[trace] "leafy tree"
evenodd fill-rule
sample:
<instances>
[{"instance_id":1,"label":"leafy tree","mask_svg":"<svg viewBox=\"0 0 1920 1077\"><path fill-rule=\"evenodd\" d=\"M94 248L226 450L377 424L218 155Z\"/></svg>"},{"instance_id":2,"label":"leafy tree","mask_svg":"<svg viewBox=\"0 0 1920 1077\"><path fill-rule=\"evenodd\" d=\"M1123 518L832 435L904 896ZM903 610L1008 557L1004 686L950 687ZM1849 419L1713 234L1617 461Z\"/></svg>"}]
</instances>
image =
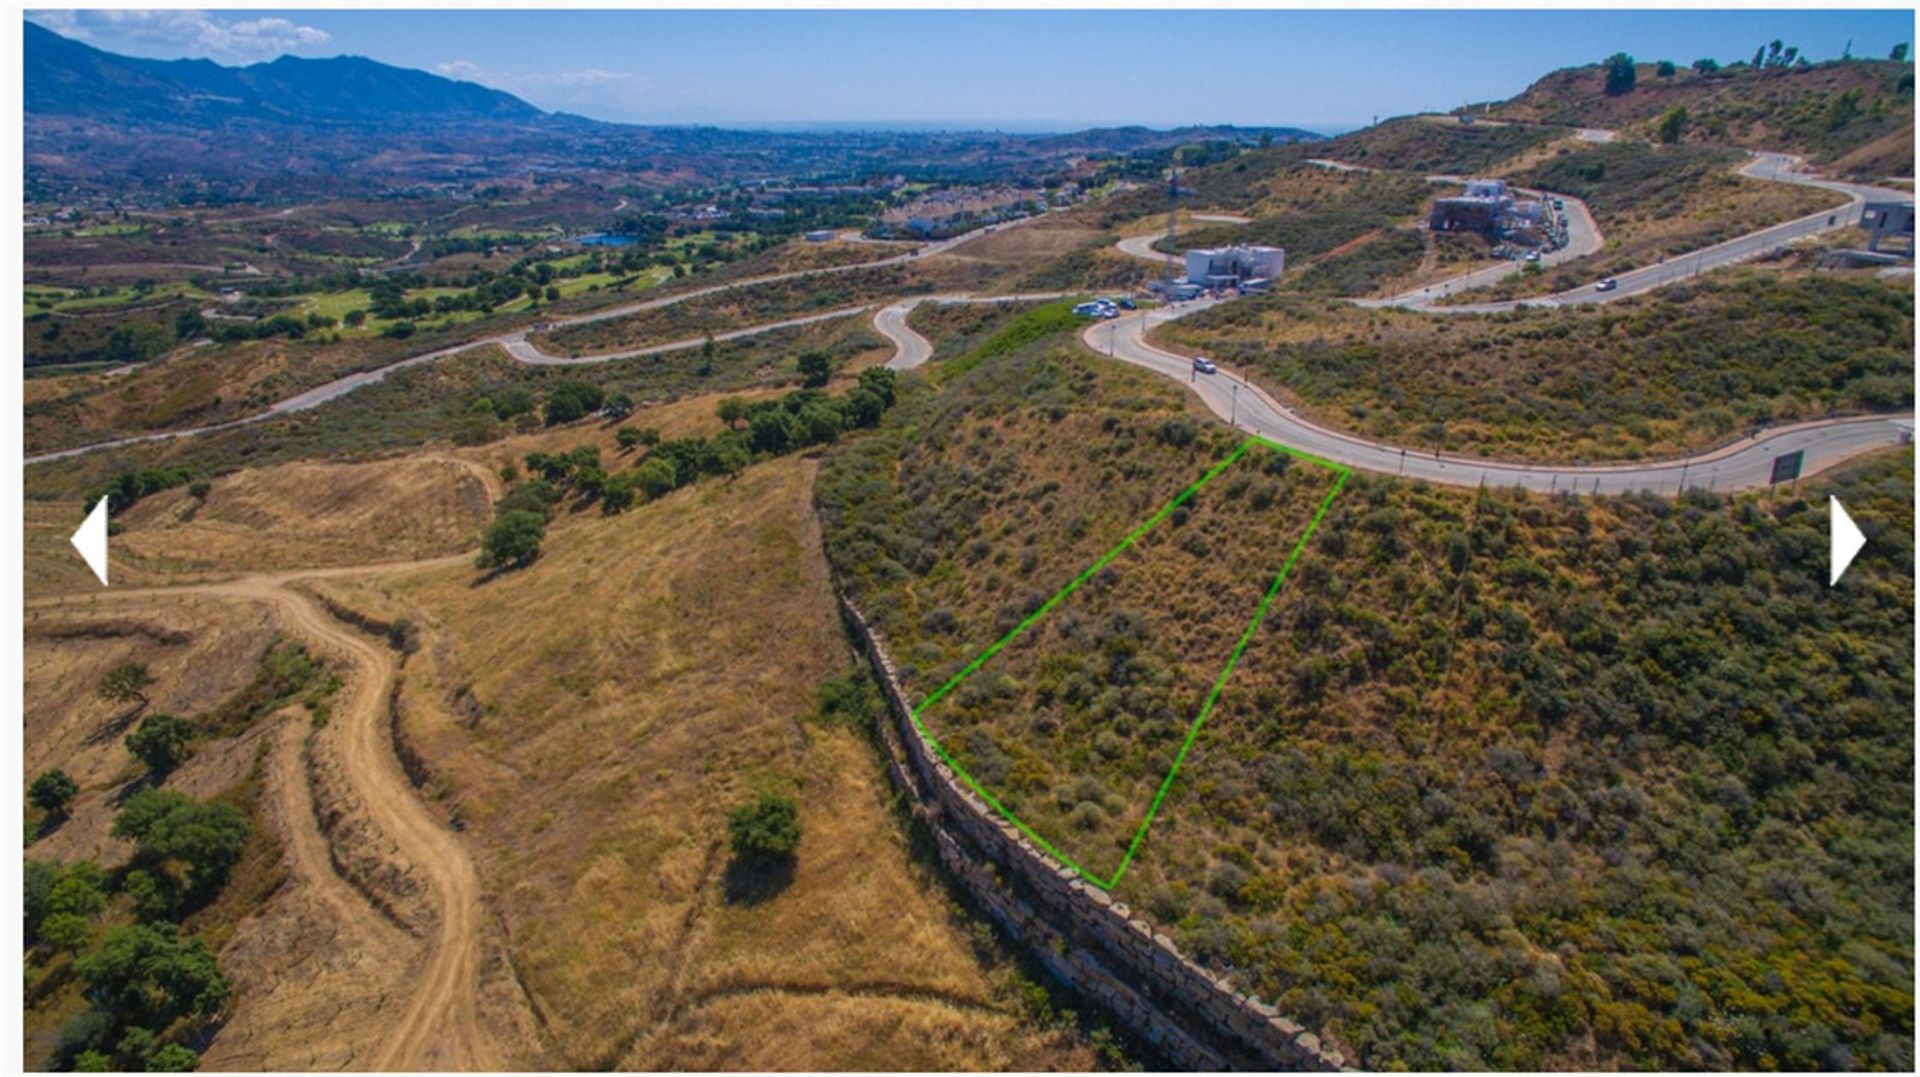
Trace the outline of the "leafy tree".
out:
<instances>
[{"instance_id":1,"label":"leafy tree","mask_svg":"<svg viewBox=\"0 0 1920 1077\"><path fill-rule=\"evenodd\" d=\"M1660 60L1656 66L1656 76L1660 78L1671 78L1675 76L1676 72L1676 66L1671 60Z\"/></svg>"},{"instance_id":2,"label":"leafy tree","mask_svg":"<svg viewBox=\"0 0 1920 1077\"><path fill-rule=\"evenodd\" d=\"M28 791L29 802L50 816L64 817L79 791L77 783L58 768L41 773L31 784Z\"/></svg>"},{"instance_id":3,"label":"leafy tree","mask_svg":"<svg viewBox=\"0 0 1920 1077\"><path fill-rule=\"evenodd\" d=\"M193 728L189 722L170 714L154 713L144 717L135 730L124 738L124 743L131 753L145 764L153 777L161 780L190 756Z\"/></svg>"},{"instance_id":4,"label":"leafy tree","mask_svg":"<svg viewBox=\"0 0 1920 1077\"><path fill-rule=\"evenodd\" d=\"M56 913L45 917L37 937L55 952L73 954L81 952L91 945L94 935L94 924L88 917L72 913Z\"/></svg>"},{"instance_id":5,"label":"leafy tree","mask_svg":"<svg viewBox=\"0 0 1920 1077\"><path fill-rule=\"evenodd\" d=\"M858 386L875 394L889 409L896 401L896 375L893 370L882 367L874 367L860 372Z\"/></svg>"},{"instance_id":6,"label":"leafy tree","mask_svg":"<svg viewBox=\"0 0 1920 1077\"><path fill-rule=\"evenodd\" d=\"M1703 75L1711 75L1721 70L1718 62L1711 58L1701 58L1693 62L1691 66L1694 71Z\"/></svg>"},{"instance_id":7,"label":"leafy tree","mask_svg":"<svg viewBox=\"0 0 1920 1077\"><path fill-rule=\"evenodd\" d=\"M639 486L650 500L660 498L671 492L677 486L677 472L674 464L669 460L654 456L650 456L633 471Z\"/></svg>"},{"instance_id":8,"label":"leafy tree","mask_svg":"<svg viewBox=\"0 0 1920 1077\"><path fill-rule=\"evenodd\" d=\"M185 1016L207 1017L217 1013L230 997L230 985L211 952L199 938L182 940L174 924L130 924L109 930L96 950L76 960L75 967L90 1001L125 1024L164 1027Z\"/></svg>"},{"instance_id":9,"label":"leafy tree","mask_svg":"<svg viewBox=\"0 0 1920 1077\"><path fill-rule=\"evenodd\" d=\"M552 509L560 500L561 494L551 481L541 478L518 484L495 505L496 516L517 510L536 512L544 518L550 516Z\"/></svg>"},{"instance_id":10,"label":"leafy tree","mask_svg":"<svg viewBox=\"0 0 1920 1077\"><path fill-rule=\"evenodd\" d=\"M630 417L635 409L635 404L630 395L624 392L617 392L608 397L601 413L611 420L618 422Z\"/></svg>"},{"instance_id":11,"label":"leafy tree","mask_svg":"<svg viewBox=\"0 0 1920 1077\"><path fill-rule=\"evenodd\" d=\"M717 417L731 429L737 428L740 421L746 417L748 410L748 403L742 398L729 396L721 399L716 406Z\"/></svg>"},{"instance_id":12,"label":"leafy tree","mask_svg":"<svg viewBox=\"0 0 1920 1077\"><path fill-rule=\"evenodd\" d=\"M199 336L206 330L206 321L203 315L196 309L189 308L181 311L176 316L174 322L174 330L176 337L183 340Z\"/></svg>"},{"instance_id":13,"label":"leafy tree","mask_svg":"<svg viewBox=\"0 0 1920 1077\"><path fill-rule=\"evenodd\" d=\"M571 381L559 383L549 392L545 405L544 419L547 425L551 426L576 421L598 411L605 403L605 393L599 386L584 382Z\"/></svg>"},{"instance_id":14,"label":"leafy tree","mask_svg":"<svg viewBox=\"0 0 1920 1077\"><path fill-rule=\"evenodd\" d=\"M631 426L621 426L616 431L616 441L623 451L632 449L640 443L642 435L641 429Z\"/></svg>"},{"instance_id":15,"label":"leafy tree","mask_svg":"<svg viewBox=\"0 0 1920 1077\"><path fill-rule=\"evenodd\" d=\"M745 860L777 860L792 857L802 836L794 803L788 798L769 794L752 803L740 806L730 814L728 822L729 836L735 855Z\"/></svg>"},{"instance_id":16,"label":"leafy tree","mask_svg":"<svg viewBox=\"0 0 1920 1077\"><path fill-rule=\"evenodd\" d=\"M366 311L361 309L354 309L347 312L344 316L344 323L350 327L359 327L364 324L368 316Z\"/></svg>"},{"instance_id":17,"label":"leafy tree","mask_svg":"<svg viewBox=\"0 0 1920 1077\"><path fill-rule=\"evenodd\" d=\"M710 376L713 372L717 348L715 338L709 333L703 343L698 364L696 368L696 375L703 377Z\"/></svg>"},{"instance_id":18,"label":"leafy tree","mask_svg":"<svg viewBox=\"0 0 1920 1077\"><path fill-rule=\"evenodd\" d=\"M767 407L756 410L749 420L749 442L753 450L777 455L785 452L799 441L799 432L793 427L793 415L777 407Z\"/></svg>"},{"instance_id":19,"label":"leafy tree","mask_svg":"<svg viewBox=\"0 0 1920 1077\"><path fill-rule=\"evenodd\" d=\"M154 679L145 664L129 660L112 667L103 676L97 687L97 694L102 699L119 703L136 703L144 707L149 701L144 691L154 683Z\"/></svg>"},{"instance_id":20,"label":"leafy tree","mask_svg":"<svg viewBox=\"0 0 1920 1077\"><path fill-rule=\"evenodd\" d=\"M100 1072L105 1073L116 1072L117 1068L112 1058L97 1050L87 1049L76 1056L72 1065L73 1072Z\"/></svg>"},{"instance_id":21,"label":"leafy tree","mask_svg":"<svg viewBox=\"0 0 1920 1077\"><path fill-rule=\"evenodd\" d=\"M1616 52L1605 61L1606 72L1604 93L1609 96L1617 96L1625 94L1633 90L1637 79L1637 72L1633 57L1623 52Z\"/></svg>"},{"instance_id":22,"label":"leafy tree","mask_svg":"<svg viewBox=\"0 0 1920 1077\"><path fill-rule=\"evenodd\" d=\"M798 361L798 369L803 378L803 386L810 388L824 387L830 380L832 372L832 359L828 352L813 350L800 355Z\"/></svg>"},{"instance_id":23,"label":"leafy tree","mask_svg":"<svg viewBox=\"0 0 1920 1077\"><path fill-rule=\"evenodd\" d=\"M1903 42L1893 46L1889 54L1889 60L1897 62L1902 62L1906 60L1909 48L1909 43Z\"/></svg>"},{"instance_id":24,"label":"leafy tree","mask_svg":"<svg viewBox=\"0 0 1920 1077\"><path fill-rule=\"evenodd\" d=\"M1756 51L1750 65L1755 68L1760 68L1765 65L1766 53L1766 47L1763 43Z\"/></svg>"},{"instance_id":25,"label":"leafy tree","mask_svg":"<svg viewBox=\"0 0 1920 1077\"><path fill-rule=\"evenodd\" d=\"M190 1072L196 1069L199 1059L198 1054L190 1048L178 1043L171 1043L160 1046L145 1059L147 1072Z\"/></svg>"},{"instance_id":26,"label":"leafy tree","mask_svg":"<svg viewBox=\"0 0 1920 1077\"><path fill-rule=\"evenodd\" d=\"M603 513L610 515L619 513L631 507L636 499L636 490L638 486L638 477L634 471L625 471L610 477L603 485L600 498Z\"/></svg>"},{"instance_id":27,"label":"leafy tree","mask_svg":"<svg viewBox=\"0 0 1920 1077\"><path fill-rule=\"evenodd\" d=\"M489 527L484 537L478 566L482 568L522 568L538 558L545 531L545 517L538 512L516 509L500 514Z\"/></svg>"},{"instance_id":28,"label":"leafy tree","mask_svg":"<svg viewBox=\"0 0 1920 1077\"><path fill-rule=\"evenodd\" d=\"M848 426L856 428L868 428L878 424L886 409L885 402L865 386L860 386L849 392L842 402L842 409Z\"/></svg>"},{"instance_id":29,"label":"leafy tree","mask_svg":"<svg viewBox=\"0 0 1920 1077\"><path fill-rule=\"evenodd\" d=\"M162 328L158 325L143 322L116 328L109 336L104 354L107 360L117 363L131 363L140 362L159 354L167 349L171 342Z\"/></svg>"},{"instance_id":30,"label":"leafy tree","mask_svg":"<svg viewBox=\"0 0 1920 1077\"><path fill-rule=\"evenodd\" d=\"M1656 136L1660 142L1670 144L1678 142L1689 125L1689 114L1685 106L1674 106L1663 115L1656 125Z\"/></svg>"},{"instance_id":31,"label":"leafy tree","mask_svg":"<svg viewBox=\"0 0 1920 1077\"><path fill-rule=\"evenodd\" d=\"M751 463L751 453L741 440L736 437L718 438L714 440L714 460L717 471L731 478L738 475Z\"/></svg>"},{"instance_id":32,"label":"leafy tree","mask_svg":"<svg viewBox=\"0 0 1920 1077\"><path fill-rule=\"evenodd\" d=\"M842 414L839 408L825 401L808 404L801 412L799 418L804 434L804 444L829 444L837 440L844 428Z\"/></svg>"},{"instance_id":33,"label":"leafy tree","mask_svg":"<svg viewBox=\"0 0 1920 1077\"><path fill-rule=\"evenodd\" d=\"M188 895L201 898L210 896L225 880L242 853L252 825L241 808L224 801L201 802L172 791L147 788L129 798L114 820L113 835L135 842L134 861L157 876L183 886Z\"/></svg>"}]
</instances>

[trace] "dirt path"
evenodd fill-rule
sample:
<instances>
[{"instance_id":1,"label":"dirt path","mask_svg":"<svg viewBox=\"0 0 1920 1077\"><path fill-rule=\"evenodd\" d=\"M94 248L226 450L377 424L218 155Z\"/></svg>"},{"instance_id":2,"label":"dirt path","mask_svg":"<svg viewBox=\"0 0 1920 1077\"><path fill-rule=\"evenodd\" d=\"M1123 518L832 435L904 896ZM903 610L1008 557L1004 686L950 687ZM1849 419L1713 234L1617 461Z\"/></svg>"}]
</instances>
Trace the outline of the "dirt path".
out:
<instances>
[{"instance_id":1,"label":"dirt path","mask_svg":"<svg viewBox=\"0 0 1920 1077\"><path fill-rule=\"evenodd\" d=\"M387 707L398 669L392 652L330 617L315 600L291 587L297 580L397 572L467 560L465 554L453 558L250 577L223 583L125 590L31 601L29 607L87 606L97 602L144 601L180 596L207 596L268 606L285 629L318 651L352 666L334 712L343 767L372 821L428 879L437 902L436 929L425 969L369 1063L376 1070L477 1070L495 1065L477 1016L480 929L483 921L477 872L456 835L429 813L415 793L392 750ZM296 745L281 743L273 768L277 793L290 818L303 820L289 846L299 870L314 879L323 899L344 918L381 921L370 929L389 934L394 928L335 873L306 796Z\"/></svg>"}]
</instances>

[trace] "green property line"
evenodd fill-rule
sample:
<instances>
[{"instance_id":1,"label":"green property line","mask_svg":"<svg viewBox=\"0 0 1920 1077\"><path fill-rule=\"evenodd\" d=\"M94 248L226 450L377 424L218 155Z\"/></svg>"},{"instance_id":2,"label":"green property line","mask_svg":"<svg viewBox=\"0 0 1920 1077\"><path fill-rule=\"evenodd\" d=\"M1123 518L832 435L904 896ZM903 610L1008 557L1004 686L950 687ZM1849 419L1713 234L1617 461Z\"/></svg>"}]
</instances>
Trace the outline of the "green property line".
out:
<instances>
[{"instance_id":1,"label":"green property line","mask_svg":"<svg viewBox=\"0 0 1920 1077\"><path fill-rule=\"evenodd\" d=\"M914 708L910 716L919 735L968 787L1035 844L1094 885L1111 892L1129 866L1225 684L1291 570L1332 503L1352 474L1349 468L1302 451L1255 436L1244 441L1229 455L1128 535L1123 540ZM1256 444L1333 471L1339 476L1289 555L1236 644L1226 664L1215 681L1165 778L1159 787L1122 860L1110 878L1102 879L1079 865L998 801L933 736L922 718L924 712L1026 630L1214 478L1244 456Z\"/></svg>"}]
</instances>

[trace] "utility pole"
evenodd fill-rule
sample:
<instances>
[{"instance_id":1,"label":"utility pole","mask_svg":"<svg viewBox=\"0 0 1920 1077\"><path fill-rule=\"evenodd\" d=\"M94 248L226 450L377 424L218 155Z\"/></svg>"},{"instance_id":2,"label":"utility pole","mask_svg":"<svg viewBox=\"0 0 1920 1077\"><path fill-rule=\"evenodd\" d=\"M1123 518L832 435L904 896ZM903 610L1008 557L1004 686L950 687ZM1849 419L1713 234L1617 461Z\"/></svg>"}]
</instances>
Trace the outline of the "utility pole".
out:
<instances>
[{"instance_id":1,"label":"utility pole","mask_svg":"<svg viewBox=\"0 0 1920 1077\"><path fill-rule=\"evenodd\" d=\"M1232 386L1230 417L1230 426L1237 426L1237 393L1239 386L1237 383Z\"/></svg>"},{"instance_id":2,"label":"utility pole","mask_svg":"<svg viewBox=\"0 0 1920 1077\"><path fill-rule=\"evenodd\" d=\"M1180 155L1180 147L1175 147L1172 154L1169 175L1168 204L1168 221L1166 242L1167 250L1167 282L1170 287L1176 278L1176 238L1177 226L1178 170Z\"/></svg>"}]
</instances>

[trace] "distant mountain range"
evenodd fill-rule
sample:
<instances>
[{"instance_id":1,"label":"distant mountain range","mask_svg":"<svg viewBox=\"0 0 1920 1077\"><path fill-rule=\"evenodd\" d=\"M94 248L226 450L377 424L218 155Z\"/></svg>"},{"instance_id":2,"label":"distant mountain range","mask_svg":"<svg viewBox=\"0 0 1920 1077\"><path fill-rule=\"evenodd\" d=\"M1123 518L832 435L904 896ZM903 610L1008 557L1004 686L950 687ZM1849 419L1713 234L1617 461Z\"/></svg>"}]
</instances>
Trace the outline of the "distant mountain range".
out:
<instances>
[{"instance_id":1,"label":"distant mountain range","mask_svg":"<svg viewBox=\"0 0 1920 1077\"><path fill-rule=\"evenodd\" d=\"M1321 137L1290 127L1118 127L1059 134L861 130L767 131L617 124L543 110L506 92L358 57L311 59L288 57L236 68L202 60L150 60L109 53L27 21L23 52L27 177L40 197L79 187L156 188L259 198L267 185L285 197L299 191L356 189L369 193L415 182L460 182L544 172L619 174L649 185L775 176L903 173L925 178L1003 180L1052 169L1073 155L1151 150L1204 140L1287 142Z\"/></svg>"},{"instance_id":2,"label":"distant mountain range","mask_svg":"<svg viewBox=\"0 0 1920 1077\"><path fill-rule=\"evenodd\" d=\"M207 60L161 61L129 57L103 51L28 22L24 26L25 109L30 113L98 118L147 119L186 124L244 119L309 123L348 122L354 123L413 122L425 118L453 121L535 121L548 114L513 95L479 85L357 57L306 59L289 56L243 67L226 67Z\"/></svg>"}]
</instances>

